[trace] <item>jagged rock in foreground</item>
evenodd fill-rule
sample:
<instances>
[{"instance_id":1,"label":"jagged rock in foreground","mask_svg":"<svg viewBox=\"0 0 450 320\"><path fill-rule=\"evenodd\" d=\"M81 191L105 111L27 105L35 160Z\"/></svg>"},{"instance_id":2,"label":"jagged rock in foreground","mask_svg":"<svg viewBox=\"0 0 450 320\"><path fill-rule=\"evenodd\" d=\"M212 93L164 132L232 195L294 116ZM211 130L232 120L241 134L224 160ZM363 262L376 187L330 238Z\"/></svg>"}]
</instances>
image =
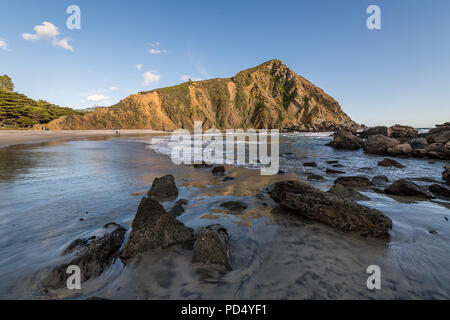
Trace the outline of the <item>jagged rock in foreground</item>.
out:
<instances>
[{"instance_id":1,"label":"jagged rock in foreground","mask_svg":"<svg viewBox=\"0 0 450 320\"><path fill-rule=\"evenodd\" d=\"M149 192L148 191L148 196L154 198L158 200L163 200L172 198L176 198L178 195L178 188L176 187L175 180L173 176L169 174L162 177L158 177L153 180L152 186Z\"/></svg>"},{"instance_id":2,"label":"jagged rock in foreground","mask_svg":"<svg viewBox=\"0 0 450 320\"><path fill-rule=\"evenodd\" d=\"M74 253L74 258L69 262L61 265L54 269L42 282L43 286L47 288L60 288L66 285L67 278L71 275L66 273L68 266L73 265L79 266L81 270L81 282L85 282L91 278L99 276L105 269L109 267L118 256L126 231L122 226L114 223L110 223L104 226L108 230L101 238L92 237L85 239L79 239L75 240L64 250L63 255L68 255Z\"/></svg>"},{"instance_id":3,"label":"jagged rock in foreground","mask_svg":"<svg viewBox=\"0 0 450 320\"><path fill-rule=\"evenodd\" d=\"M206 227L203 227L199 230L195 244L191 262L193 263L214 264L223 266L227 270L232 270L230 259L231 253L229 241L229 236L226 229L222 226L218 224L214 224Z\"/></svg>"},{"instance_id":4,"label":"jagged rock in foreground","mask_svg":"<svg viewBox=\"0 0 450 320\"><path fill-rule=\"evenodd\" d=\"M65 116L46 124L49 129L142 129L171 130L179 128L193 129L193 121L202 121L204 129L215 127L219 129L240 128L268 129L273 128L280 129L294 125L302 125L307 131L313 131L344 127L354 128L359 127L342 110L338 102L322 90L294 72L277 59L266 62L258 66L240 72L231 78L214 79L201 81L189 81L176 86L157 89L132 95L124 99L115 105L108 108L98 108L94 111L83 116Z\"/></svg>"},{"instance_id":5,"label":"jagged rock in foreground","mask_svg":"<svg viewBox=\"0 0 450 320\"><path fill-rule=\"evenodd\" d=\"M386 136L377 134L379 135L370 136L365 142L364 145L364 149L367 153L372 154L376 154L381 155L386 154L386 152L389 148L394 147L400 144L400 141L386 137Z\"/></svg>"},{"instance_id":6,"label":"jagged rock in foreground","mask_svg":"<svg viewBox=\"0 0 450 320\"><path fill-rule=\"evenodd\" d=\"M390 239L389 231L392 227L392 220L377 210L360 205L353 201L335 196L327 192L323 192L300 181L282 181L274 184L271 193L271 197L281 206L311 219L320 221L346 232L356 233L364 237L368 236L383 239Z\"/></svg>"},{"instance_id":7,"label":"jagged rock in foreground","mask_svg":"<svg viewBox=\"0 0 450 320\"><path fill-rule=\"evenodd\" d=\"M402 196L412 196L424 198L434 198L434 196L427 190L425 188L418 185L409 180L405 179L401 179L396 181L391 185L384 190L388 194Z\"/></svg>"},{"instance_id":8,"label":"jagged rock in foreground","mask_svg":"<svg viewBox=\"0 0 450 320\"><path fill-rule=\"evenodd\" d=\"M333 185L328 192L336 196L347 199L357 201L363 201L370 200L370 198L364 195L359 192L349 188L347 188L339 183Z\"/></svg>"},{"instance_id":9,"label":"jagged rock in foreground","mask_svg":"<svg viewBox=\"0 0 450 320\"><path fill-rule=\"evenodd\" d=\"M125 260L132 257L137 254L150 250L160 248L165 248L178 243L185 243L194 239L193 229L187 227L180 221L173 217L155 200L144 196L140 203L135 217L132 223L132 230L128 239L120 255L121 259Z\"/></svg>"},{"instance_id":10,"label":"jagged rock in foreground","mask_svg":"<svg viewBox=\"0 0 450 320\"><path fill-rule=\"evenodd\" d=\"M332 141L326 145L337 149L356 150L360 149L362 146L364 142L361 138L357 137L350 132L346 130L338 130L333 136L333 141Z\"/></svg>"}]
</instances>

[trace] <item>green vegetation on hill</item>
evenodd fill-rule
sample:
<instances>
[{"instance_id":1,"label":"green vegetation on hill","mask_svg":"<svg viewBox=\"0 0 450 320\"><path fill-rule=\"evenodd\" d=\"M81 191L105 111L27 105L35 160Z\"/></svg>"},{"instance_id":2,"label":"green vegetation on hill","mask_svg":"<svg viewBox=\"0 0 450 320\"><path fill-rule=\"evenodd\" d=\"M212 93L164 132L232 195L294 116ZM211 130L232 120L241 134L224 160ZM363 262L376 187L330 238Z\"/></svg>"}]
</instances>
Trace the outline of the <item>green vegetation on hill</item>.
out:
<instances>
[{"instance_id":1,"label":"green vegetation on hill","mask_svg":"<svg viewBox=\"0 0 450 320\"><path fill-rule=\"evenodd\" d=\"M72 109L58 106L43 100L36 101L22 94L16 92L12 92L14 86L10 78L6 75L0 77L0 123L2 126L13 127L20 127L22 128L32 126L36 124L45 124L61 116L73 114L81 115L83 113Z\"/></svg>"}]
</instances>

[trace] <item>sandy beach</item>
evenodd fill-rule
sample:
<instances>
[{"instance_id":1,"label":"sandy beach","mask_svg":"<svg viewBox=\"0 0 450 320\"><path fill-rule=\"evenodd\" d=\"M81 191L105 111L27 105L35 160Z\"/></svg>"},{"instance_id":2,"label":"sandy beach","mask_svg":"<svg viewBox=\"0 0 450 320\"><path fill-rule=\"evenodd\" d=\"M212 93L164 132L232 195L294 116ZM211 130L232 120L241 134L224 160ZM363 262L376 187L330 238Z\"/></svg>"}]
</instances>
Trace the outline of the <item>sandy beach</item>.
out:
<instances>
[{"instance_id":1,"label":"sandy beach","mask_svg":"<svg viewBox=\"0 0 450 320\"><path fill-rule=\"evenodd\" d=\"M0 147L4 147L10 145L33 143L35 143L56 140L60 140L109 136L116 136L116 130L52 130L48 131L36 130L0 130ZM165 134L168 132L146 129L131 129L127 130L119 130L121 136L127 136L143 134Z\"/></svg>"}]
</instances>

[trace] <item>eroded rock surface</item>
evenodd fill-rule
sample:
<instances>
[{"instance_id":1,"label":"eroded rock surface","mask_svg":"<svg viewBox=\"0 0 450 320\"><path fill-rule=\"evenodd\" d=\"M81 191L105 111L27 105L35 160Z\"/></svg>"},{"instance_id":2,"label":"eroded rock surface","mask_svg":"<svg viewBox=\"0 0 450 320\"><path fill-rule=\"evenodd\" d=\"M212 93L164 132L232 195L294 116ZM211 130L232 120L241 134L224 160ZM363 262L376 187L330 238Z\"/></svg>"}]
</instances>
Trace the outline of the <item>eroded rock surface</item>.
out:
<instances>
[{"instance_id":1,"label":"eroded rock surface","mask_svg":"<svg viewBox=\"0 0 450 320\"><path fill-rule=\"evenodd\" d=\"M158 200L164 200L172 198L176 198L178 195L178 189L175 183L175 180L173 176L169 174L162 177L158 177L153 180L152 186L148 194L149 197L154 198Z\"/></svg>"},{"instance_id":2,"label":"eroded rock surface","mask_svg":"<svg viewBox=\"0 0 450 320\"><path fill-rule=\"evenodd\" d=\"M297 180L288 181L278 182L274 184L271 192L271 197L281 206L306 217L323 222L346 232L356 233L364 237L368 236L383 239L390 239L389 231L392 227L392 220L377 210L360 205L353 201L336 196L330 193L321 191L302 182Z\"/></svg>"}]
</instances>

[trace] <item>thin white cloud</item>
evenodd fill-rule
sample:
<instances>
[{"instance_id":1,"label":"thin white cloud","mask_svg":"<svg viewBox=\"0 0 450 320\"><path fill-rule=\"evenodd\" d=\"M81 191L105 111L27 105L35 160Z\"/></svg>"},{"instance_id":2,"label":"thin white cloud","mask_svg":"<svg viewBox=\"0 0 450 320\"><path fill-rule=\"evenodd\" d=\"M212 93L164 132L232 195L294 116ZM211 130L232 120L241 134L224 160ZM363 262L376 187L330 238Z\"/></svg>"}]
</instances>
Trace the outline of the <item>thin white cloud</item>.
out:
<instances>
[{"instance_id":1,"label":"thin white cloud","mask_svg":"<svg viewBox=\"0 0 450 320\"><path fill-rule=\"evenodd\" d=\"M115 91L119 89L118 88L114 86L113 86L112 87L111 86L109 90L111 91Z\"/></svg>"},{"instance_id":2,"label":"thin white cloud","mask_svg":"<svg viewBox=\"0 0 450 320\"><path fill-rule=\"evenodd\" d=\"M60 33L57 27L51 23L44 21L41 25L37 25L32 29L36 32L34 34L28 33L23 33L22 38L26 41L38 42L39 41L48 41L52 46L59 47L63 48L67 50L73 51L73 47L68 43L69 38L58 39L57 37Z\"/></svg>"},{"instance_id":3,"label":"thin white cloud","mask_svg":"<svg viewBox=\"0 0 450 320\"><path fill-rule=\"evenodd\" d=\"M161 76L156 74L156 71L148 71L150 72L145 72L142 76L143 80L142 85L144 85L146 86L151 84L152 83L158 82Z\"/></svg>"},{"instance_id":4,"label":"thin white cloud","mask_svg":"<svg viewBox=\"0 0 450 320\"><path fill-rule=\"evenodd\" d=\"M5 39L1 39L0 37L0 49L7 51L11 51L10 50L8 47L7 42Z\"/></svg>"},{"instance_id":5,"label":"thin white cloud","mask_svg":"<svg viewBox=\"0 0 450 320\"><path fill-rule=\"evenodd\" d=\"M143 66L141 65L143 64L136 64L136 68L137 70L141 70Z\"/></svg>"},{"instance_id":6,"label":"thin white cloud","mask_svg":"<svg viewBox=\"0 0 450 320\"><path fill-rule=\"evenodd\" d=\"M165 53L167 52L166 50L162 50L158 48L156 48L160 46L160 42L154 42L156 43L151 43L150 46L154 48L152 48L147 51L151 54L156 55L163 53Z\"/></svg>"},{"instance_id":7,"label":"thin white cloud","mask_svg":"<svg viewBox=\"0 0 450 320\"><path fill-rule=\"evenodd\" d=\"M106 96L102 94L93 94L95 95L88 96L87 99L88 101L93 102L106 102L109 98Z\"/></svg>"}]
</instances>

